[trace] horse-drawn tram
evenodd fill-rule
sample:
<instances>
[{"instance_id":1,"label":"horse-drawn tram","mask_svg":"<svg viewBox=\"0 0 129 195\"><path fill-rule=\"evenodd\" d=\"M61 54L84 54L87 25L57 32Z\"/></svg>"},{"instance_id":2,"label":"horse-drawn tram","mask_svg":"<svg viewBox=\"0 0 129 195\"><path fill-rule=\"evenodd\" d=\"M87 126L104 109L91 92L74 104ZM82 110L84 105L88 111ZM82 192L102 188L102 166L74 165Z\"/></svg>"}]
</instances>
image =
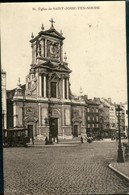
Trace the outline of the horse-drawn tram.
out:
<instances>
[{"instance_id":1,"label":"horse-drawn tram","mask_svg":"<svg viewBox=\"0 0 129 195\"><path fill-rule=\"evenodd\" d=\"M30 143L29 130L27 129L21 128L18 128L14 129L3 129L3 146L6 147L14 147L23 146L27 146L27 143Z\"/></svg>"}]
</instances>

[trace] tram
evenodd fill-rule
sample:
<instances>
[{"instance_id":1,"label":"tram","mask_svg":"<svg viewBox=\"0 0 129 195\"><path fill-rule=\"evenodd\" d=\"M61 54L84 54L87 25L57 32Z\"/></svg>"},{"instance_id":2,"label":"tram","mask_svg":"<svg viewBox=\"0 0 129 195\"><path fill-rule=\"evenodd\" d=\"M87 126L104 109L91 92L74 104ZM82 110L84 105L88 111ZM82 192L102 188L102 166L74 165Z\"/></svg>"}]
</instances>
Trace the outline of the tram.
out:
<instances>
[{"instance_id":1,"label":"tram","mask_svg":"<svg viewBox=\"0 0 129 195\"><path fill-rule=\"evenodd\" d=\"M27 146L27 143L30 143L29 130L27 129L21 128L18 128L14 129L3 129L3 146L6 147L14 147L23 146Z\"/></svg>"}]
</instances>

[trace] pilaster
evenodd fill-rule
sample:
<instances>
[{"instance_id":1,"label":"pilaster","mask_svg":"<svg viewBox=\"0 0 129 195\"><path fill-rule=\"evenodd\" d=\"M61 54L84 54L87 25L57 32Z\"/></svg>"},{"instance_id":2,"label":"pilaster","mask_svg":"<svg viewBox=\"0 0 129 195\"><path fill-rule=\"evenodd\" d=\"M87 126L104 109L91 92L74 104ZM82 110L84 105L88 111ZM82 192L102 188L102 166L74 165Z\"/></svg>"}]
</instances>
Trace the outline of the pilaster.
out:
<instances>
[{"instance_id":1,"label":"pilaster","mask_svg":"<svg viewBox=\"0 0 129 195\"><path fill-rule=\"evenodd\" d=\"M14 127L18 126L17 125L17 105L15 101L13 104L13 115Z\"/></svg>"}]
</instances>

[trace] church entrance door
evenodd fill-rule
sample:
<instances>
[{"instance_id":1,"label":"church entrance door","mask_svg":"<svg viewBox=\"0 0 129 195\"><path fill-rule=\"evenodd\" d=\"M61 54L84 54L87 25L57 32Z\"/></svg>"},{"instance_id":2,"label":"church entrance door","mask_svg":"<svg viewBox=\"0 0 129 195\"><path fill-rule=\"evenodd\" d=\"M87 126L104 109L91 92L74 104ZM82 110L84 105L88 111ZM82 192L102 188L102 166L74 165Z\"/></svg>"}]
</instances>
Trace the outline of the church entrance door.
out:
<instances>
[{"instance_id":1,"label":"church entrance door","mask_svg":"<svg viewBox=\"0 0 129 195\"><path fill-rule=\"evenodd\" d=\"M58 118L51 118L50 121L50 137L53 138L58 136Z\"/></svg>"},{"instance_id":2,"label":"church entrance door","mask_svg":"<svg viewBox=\"0 0 129 195\"><path fill-rule=\"evenodd\" d=\"M78 137L78 125L74 125L74 132L73 133L74 137Z\"/></svg>"},{"instance_id":3,"label":"church entrance door","mask_svg":"<svg viewBox=\"0 0 129 195\"><path fill-rule=\"evenodd\" d=\"M34 139L33 130L33 125L28 125L28 131L29 129L28 134L29 138L33 139L32 140L32 143Z\"/></svg>"}]
</instances>

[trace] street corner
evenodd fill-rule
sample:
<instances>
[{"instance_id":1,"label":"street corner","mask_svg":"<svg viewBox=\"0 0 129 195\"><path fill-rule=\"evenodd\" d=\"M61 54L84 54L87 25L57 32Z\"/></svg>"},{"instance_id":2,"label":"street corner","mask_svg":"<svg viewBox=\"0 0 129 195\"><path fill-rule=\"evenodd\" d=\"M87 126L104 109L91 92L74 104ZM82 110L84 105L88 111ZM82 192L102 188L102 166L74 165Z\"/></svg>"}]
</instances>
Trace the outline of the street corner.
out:
<instances>
[{"instance_id":1,"label":"street corner","mask_svg":"<svg viewBox=\"0 0 129 195\"><path fill-rule=\"evenodd\" d=\"M129 181L129 162L127 161L128 162L119 163L115 162L111 162L108 166L108 167L122 177L128 181Z\"/></svg>"}]
</instances>

